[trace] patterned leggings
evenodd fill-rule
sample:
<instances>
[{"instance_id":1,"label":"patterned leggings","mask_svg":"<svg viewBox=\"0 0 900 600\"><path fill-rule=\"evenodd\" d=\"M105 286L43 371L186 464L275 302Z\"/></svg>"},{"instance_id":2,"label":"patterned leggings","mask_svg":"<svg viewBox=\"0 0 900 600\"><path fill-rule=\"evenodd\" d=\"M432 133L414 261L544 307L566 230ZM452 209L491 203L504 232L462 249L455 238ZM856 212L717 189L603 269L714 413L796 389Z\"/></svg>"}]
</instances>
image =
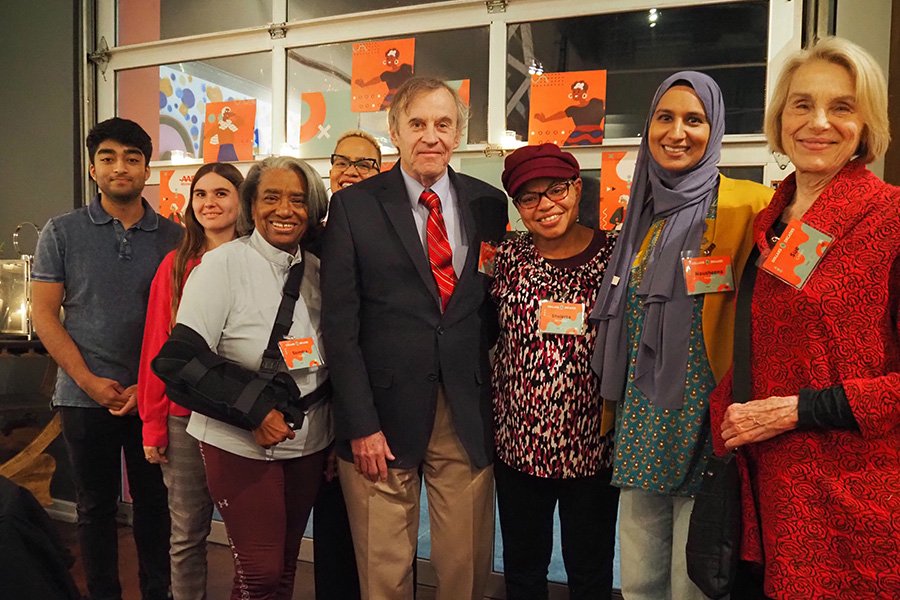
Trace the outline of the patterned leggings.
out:
<instances>
[{"instance_id":1,"label":"patterned leggings","mask_svg":"<svg viewBox=\"0 0 900 600\"><path fill-rule=\"evenodd\" d=\"M224 521L234 556L235 572L231 600L291 600L299 548L311 509L316 497L322 473L326 451L288 460L267 461L244 458L201 442L210 493Z\"/></svg>"}]
</instances>

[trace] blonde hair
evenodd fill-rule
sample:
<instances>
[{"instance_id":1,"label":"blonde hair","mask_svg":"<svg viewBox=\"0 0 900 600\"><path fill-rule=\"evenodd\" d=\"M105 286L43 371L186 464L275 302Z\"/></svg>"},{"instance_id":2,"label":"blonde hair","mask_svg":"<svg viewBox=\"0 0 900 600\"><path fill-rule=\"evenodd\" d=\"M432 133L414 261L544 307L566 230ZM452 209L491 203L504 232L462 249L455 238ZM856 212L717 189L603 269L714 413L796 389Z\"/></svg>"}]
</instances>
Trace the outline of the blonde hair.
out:
<instances>
[{"instance_id":1,"label":"blonde hair","mask_svg":"<svg viewBox=\"0 0 900 600\"><path fill-rule=\"evenodd\" d=\"M843 38L829 37L820 40L812 47L797 52L789 58L779 76L766 112L764 129L770 148L776 152L784 153L781 141L782 115L786 105L790 84L797 70L804 65L817 60L835 64L846 69L854 81L856 101L863 119L864 127L857 153L867 164L885 155L890 142L887 85L882 70L872 56L859 46Z\"/></svg>"},{"instance_id":2,"label":"blonde hair","mask_svg":"<svg viewBox=\"0 0 900 600\"><path fill-rule=\"evenodd\" d=\"M382 162L382 155L379 143L373 135L361 129L353 129L347 131L340 135L335 144L335 151L342 141L349 138L355 137L363 139L370 143L375 149L378 165L380 166Z\"/></svg>"}]
</instances>

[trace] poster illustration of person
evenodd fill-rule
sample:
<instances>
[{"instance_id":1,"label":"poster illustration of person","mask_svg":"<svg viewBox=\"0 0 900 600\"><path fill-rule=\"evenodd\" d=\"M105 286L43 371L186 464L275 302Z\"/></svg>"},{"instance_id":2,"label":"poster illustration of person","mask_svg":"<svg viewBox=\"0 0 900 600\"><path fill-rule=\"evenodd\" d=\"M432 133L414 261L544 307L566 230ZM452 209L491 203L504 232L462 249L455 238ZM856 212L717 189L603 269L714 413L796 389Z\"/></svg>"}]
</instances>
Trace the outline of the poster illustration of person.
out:
<instances>
[{"instance_id":1,"label":"poster illustration of person","mask_svg":"<svg viewBox=\"0 0 900 600\"><path fill-rule=\"evenodd\" d=\"M204 162L228 162L252 160L256 109L256 99L207 103L203 140L203 154Z\"/></svg>"},{"instance_id":2,"label":"poster illustration of person","mask_svg":"<svg viewBox=\"0 0 900 600\"><path fill-rule=\"evenodd\" d=\"M371 112L388 110L397 89L408 79L412 77L414 72L415 38L361 42L353 45L351 84L351 109L355 112Z\"/></svg>"},{"instance_id":3,"label":"poster illustration of person","mask_svg":"<svg viewBox=\"0 0 900 600\"><path fill-rule=\"evenodd\" d=\"M600 194L599 207L599 228L605 230L611 230L623 223L630 192L632 176L636 160L636 152L629 153L622 151L615 152L603 152L601 159Z\"/></svg>"},{"instance_id":4,"label":"poster illustration of person","mask_svg":"<svg viewBox=\"0 0 900 600\"><path fill-rule=\"evenodd\" d=\"M190 190L191 183L195 169L171 169L161 170L159 174L159 214L163 217L183 225L183 216Z\"/></svg>"},{"instance_id":5,"label":"poster illustration of person","mask_svg":"<svg viewBox=\"0 0 900 600\"><path fill-rule=\"evenodd\" d=\"M606 70L555 73L546 73L532 76L528 143L535 144L550 142L562 146L587 145L601 144L604 136L605 116Z\"/></svg>"}]
</instances>

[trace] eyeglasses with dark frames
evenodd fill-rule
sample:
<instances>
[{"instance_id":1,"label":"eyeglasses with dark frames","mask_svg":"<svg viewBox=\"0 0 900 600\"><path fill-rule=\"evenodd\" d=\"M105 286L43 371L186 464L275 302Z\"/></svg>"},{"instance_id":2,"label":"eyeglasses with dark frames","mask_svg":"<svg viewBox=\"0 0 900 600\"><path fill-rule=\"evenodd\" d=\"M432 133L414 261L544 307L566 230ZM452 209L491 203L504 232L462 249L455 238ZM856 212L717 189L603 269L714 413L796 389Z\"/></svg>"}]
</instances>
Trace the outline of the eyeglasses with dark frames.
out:
<instances>
[{"instance_id":1,"label":"eyeglasses with dark frames","mask_svg":"<svg viewBox=\"0 0 900 600\"><path fill-rule=\"evenodd\" d=\"M574 178L569 180L557 181L541 192L525 192L513 199L514 204L520 208L533 209L539 205L542 197L546 197L550 200L557 203L565 199L568 195L570 186L575 182Z\"/></svg>"},{"instance_id":2,"label":"eyeglasses with dark frames","mask_svg":"<svg viewBox=\"0 0 900 600\"><path fill-rule=\"evenodd\" d=\"M377 170L379 167L378 163L375 159L367 158L357 160L353 160L345 156L337 154L331 154L331 166L341 171L344 171L351 167L355 167L360 174L366 174L373 170Z\"/></svg>"}]
</instances>

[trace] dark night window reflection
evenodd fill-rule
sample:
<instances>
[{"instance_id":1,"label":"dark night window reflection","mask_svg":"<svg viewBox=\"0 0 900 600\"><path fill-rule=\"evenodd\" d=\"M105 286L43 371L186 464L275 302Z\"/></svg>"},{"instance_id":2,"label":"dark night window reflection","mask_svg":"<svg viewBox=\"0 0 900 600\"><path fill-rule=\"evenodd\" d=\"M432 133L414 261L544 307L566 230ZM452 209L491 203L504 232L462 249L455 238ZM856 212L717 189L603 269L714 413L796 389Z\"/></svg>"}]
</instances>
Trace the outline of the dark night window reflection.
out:
<instances>
[{"instance_id":1,"label":"dark night window reflection","mask_svg":"<svg viewBox=\"0 0 900 600\"><path fill-rule=\"evenodd\" d=\"M288 20L294 21L363 12L401 7L406 7L440 3L440 0L423 1L419 0L367 0L363 1L355 0L288 0Z\"/></svg>"},{"instance_id":2,"label":"dark night window reflection","mask_svg":"<svg viewBox=\"0 0 900 600\"><path fill-rule=\"evenodd\" d=\"M515 24L509 25L507 80L507 128L527 139L529 66L542 66L545 72L607 69L607 138L635 137L641 133L653 92L661 81L673 72L688 69L702 71L714 78L722 88L726 106L726 134L761 133L764 112L769 1L752 1L717 5L656 10L654 20L649 10Z\"/></svg>"}]
</instances>

